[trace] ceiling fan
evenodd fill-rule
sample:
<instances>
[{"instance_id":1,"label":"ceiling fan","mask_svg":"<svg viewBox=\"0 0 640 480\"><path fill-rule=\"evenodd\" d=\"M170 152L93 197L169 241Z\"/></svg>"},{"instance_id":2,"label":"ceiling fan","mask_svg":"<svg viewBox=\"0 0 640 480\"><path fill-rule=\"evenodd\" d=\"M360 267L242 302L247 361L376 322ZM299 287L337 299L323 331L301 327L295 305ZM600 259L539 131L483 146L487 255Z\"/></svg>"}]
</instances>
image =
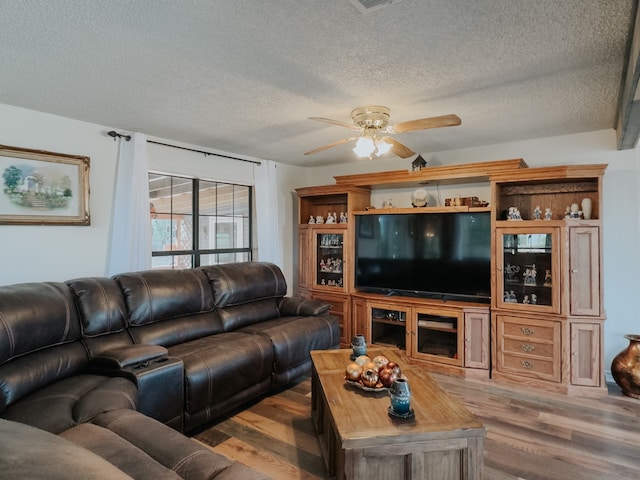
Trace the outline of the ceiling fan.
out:
<instances>
[{"instance_id":1,"label":"ceiling fan","mask_svg":"<svg viewBox=\"0 0 640 480\"><path fill-rule=\"evenodd\" d=\"M417 154L410 149L392 137L383 134L398 134L418 130L461 125L461 119L456 115L452 114L406 121L393 124L389 124L390 111L388 107L376 105L355 108L351 113L353 124L321 117L309 117L309 119L344 127L357 132L358 134L306 152L305 155L311 155L348 142L356 140L356 145L353 150L358 156L371 158L374 153L379 156L391 151L400 158L407 158Z\"/></svg>"}]
</instances>

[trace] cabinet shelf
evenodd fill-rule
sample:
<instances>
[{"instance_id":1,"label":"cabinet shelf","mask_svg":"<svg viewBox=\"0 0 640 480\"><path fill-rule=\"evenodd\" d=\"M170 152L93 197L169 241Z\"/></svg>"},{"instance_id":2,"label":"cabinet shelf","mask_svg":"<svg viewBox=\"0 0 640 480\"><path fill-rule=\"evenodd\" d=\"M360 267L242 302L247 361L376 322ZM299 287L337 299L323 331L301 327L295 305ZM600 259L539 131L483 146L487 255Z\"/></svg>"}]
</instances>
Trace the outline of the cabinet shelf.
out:
<instances>
[{"instance_id":1,"label":"cabinet shelf","mask_svg":"<svg viewBox=\"0 0 640 480\"><path fill-rule=\"evenodd\" d=\"M457 328L449 327L444 327L424 326L418 325L418 328L422 330L427 330L444 332L451 333L456 333L458 332Z\"/></svg>"},{"instance_id":2,"label":"cabinet shelf","mask_svg":"<svg viewBox=\"0 0 640 480\"><path fill-rule=\"evenodd\" d=\"M505 280L505 284L510 286L522 288L533 288L544 289L548 289L552 288L552 285L528 284L523 283L521 282Z\"/></svg>"},{"instance_id":3,"label":"cabinet shelf","mask_svg":"<svg viewBox=\"0 0 640 480\"><path fill-rule=\"evenodd\" d=\"M372 322L375 323L385 324L392 325L405 326L406 322L397 320L374 318L373 317Z\"/></svg>"},{"instance_id":4,"label":"cabinet shelf","mask_svg":"<svg viewBox=\"0 0 640 480\"><path fill-rule=\"evenodd\" d=\"M437 207L426 207L404 208L386 208L374 209L352 212L356 215L363 215L382 214L380 213L389 214L425 213L443 213L474 212L490 212L491 210L490 206L484 207L452 206L453 207L443 206Z\"/></svg>"}]
</instances>

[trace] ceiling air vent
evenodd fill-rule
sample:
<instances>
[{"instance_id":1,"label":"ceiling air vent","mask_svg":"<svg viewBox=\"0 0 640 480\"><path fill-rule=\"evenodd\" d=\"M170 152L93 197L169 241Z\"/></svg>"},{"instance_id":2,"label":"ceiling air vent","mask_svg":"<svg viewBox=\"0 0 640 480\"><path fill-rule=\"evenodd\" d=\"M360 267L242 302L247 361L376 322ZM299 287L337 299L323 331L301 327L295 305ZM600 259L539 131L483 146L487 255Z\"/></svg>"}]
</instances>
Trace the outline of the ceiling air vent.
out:
<instances>
[{"instance_id":1,"label":"ceiling air vent","mask_svg":"<svg viewBox=\"0 0 640 480\"><path fill-rule=\"evenodd\" d=\"M349 0L349 2L355 6L361 13L368 13L391 5L397 3L401 2L403 0Z\"/></svg>"}]
</instances>

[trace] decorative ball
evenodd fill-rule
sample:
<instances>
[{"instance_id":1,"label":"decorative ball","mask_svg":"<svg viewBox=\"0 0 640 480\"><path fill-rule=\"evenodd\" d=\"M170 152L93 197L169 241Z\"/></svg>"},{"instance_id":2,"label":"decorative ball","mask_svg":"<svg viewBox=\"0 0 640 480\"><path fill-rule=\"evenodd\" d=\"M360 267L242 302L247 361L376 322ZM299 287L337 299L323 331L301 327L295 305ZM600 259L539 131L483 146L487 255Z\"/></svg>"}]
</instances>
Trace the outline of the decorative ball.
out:
<instances>
[{"instance_id":1,"label":"decorative ball","mask_svg":"<svg viewBox=\"0 0 640 480\"><path fill-rule=\"evenodd\" d=\"M372 368L364 370L361 376L361 380L362 384L366 386L366 387L375 388L377 385L379 378L377 370L375 368L371 369Z\"/></svg>"},{"instance_id":2,"label":"decorative ball","mask_svg":"<svg viewBox=\"0 0 640 480\"><path fill-rule=\"evenodd\" d=\"M374 371L378 372L379 368L377 364L372 361L369 361L363 365L363 371L365 371L369 369L376 370Z\"/></svg>"},{"instance_id":3,"label":"decorative ball","mask_svg":"<svg viewBox=\"0 0 640 480\"><path fill-rule=\"evenodd\" d=\"M395 380L399 377L398 376L393 369L384 367L379 371L379 379L383 386L387 388L390 388Z\"/></svg>"},{"instance_id":4,"label":"decorative ball","mask_svg":"<svg viewBox=\"0 0 640 480\"><path fill-rule=\"evenodd\" d=\"M380 370L389 363L389 359L383 355L380 355L373 358L373 364L374 362L377 366L379 371Z\"/></svg>"},{"instance_id":5,"label":"decorative ball","mask_svg":"<svg viewBox=\"0 0 640 480\"><path fill-rule=\"evenodd\" d=\"M345 376L347 380L354 381L358 381L360 378L362 371L362 367L353 361L352 363L348 364L345 371Z\"/></svg>"},{"instance_id":6,"label":"decorative ball","mask_svg":"<svg viewBox=\"0 0 640 480\"><path fill-rule=\"evenodd\" d=\"M390 369L398 376L400 376L402 372L400 367L397 363L393 362L389 362L386 367L386 368Z\"/></svg>"},{"instance_id":7,"label":"decorative ball","mask_svg":"<svg viewBox=\"0 0 640 480\"><path fill-rule=\"evenodd\" d=\"M358 365L363 366L367 363L371 361L370 357L369 357L365 355L361 355L356 358L355 361Z\"/></svg>"}]
</instances>

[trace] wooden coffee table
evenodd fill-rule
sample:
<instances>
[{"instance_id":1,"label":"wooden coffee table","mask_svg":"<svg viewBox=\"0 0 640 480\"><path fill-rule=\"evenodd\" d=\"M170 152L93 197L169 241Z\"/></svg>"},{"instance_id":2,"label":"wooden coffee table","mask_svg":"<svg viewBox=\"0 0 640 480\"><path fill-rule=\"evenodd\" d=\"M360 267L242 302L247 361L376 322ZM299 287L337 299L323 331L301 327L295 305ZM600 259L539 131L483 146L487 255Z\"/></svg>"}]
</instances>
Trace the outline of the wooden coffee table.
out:
<instances>
[{"instance_id":1,"label":"wooden coffee table","mask_svg":"<svg viewBox=\"0 0 640 480\"><path fill-rule=\"evenodd\" d=\"M313 364L312 383L312 416L331 478L350 480L432 479L437 480L481 479L483 470L483 444L485 430L481 422L463 406L444 392L422 367L413 365L398 350L390 348L369 348L368 355L372 358L377 355L383 355L399 364L408 380L412 393L411 406L415 413L412 419L391 418L388 414L390 400L388 392L366 392L344 382L344 372L352 350L312 351L311 356Z\"/></svg>"}]
</instances>

